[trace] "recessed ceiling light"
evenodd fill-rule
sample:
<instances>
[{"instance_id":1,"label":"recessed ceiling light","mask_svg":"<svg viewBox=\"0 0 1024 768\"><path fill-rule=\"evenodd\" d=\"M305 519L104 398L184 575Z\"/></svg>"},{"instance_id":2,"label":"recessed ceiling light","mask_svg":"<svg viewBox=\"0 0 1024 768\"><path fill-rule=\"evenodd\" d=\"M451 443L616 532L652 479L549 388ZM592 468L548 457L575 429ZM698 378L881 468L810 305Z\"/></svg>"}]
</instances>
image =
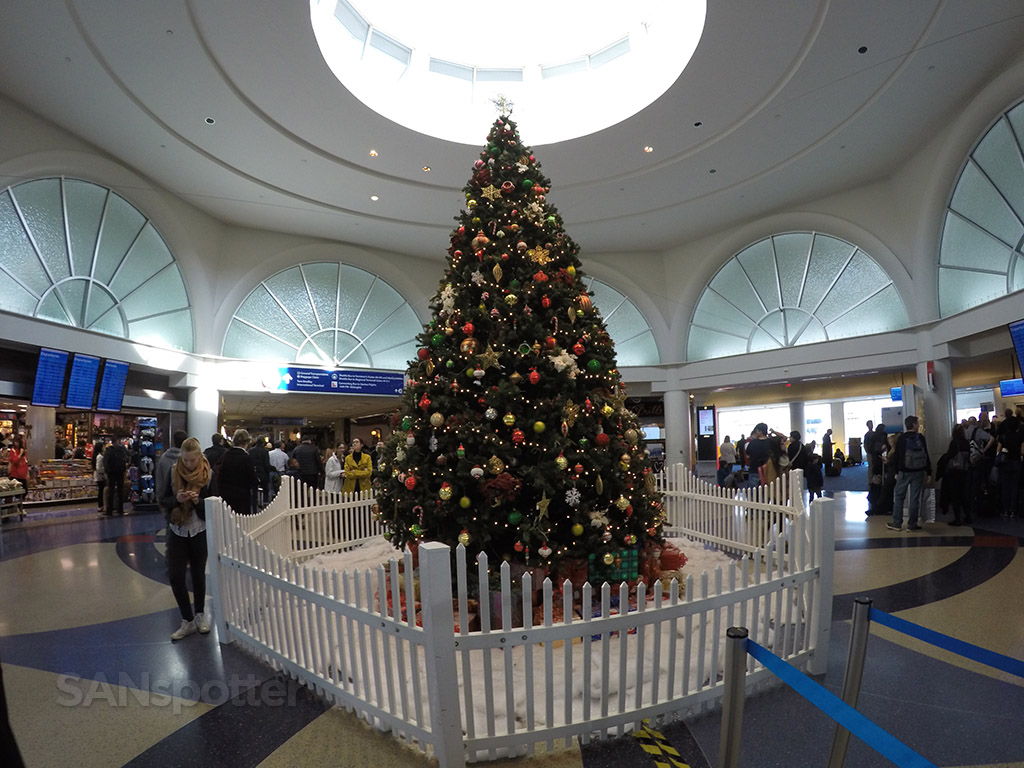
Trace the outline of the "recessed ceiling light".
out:
<instances>
[{"instance_id":1,"label":"recessed ceiling light","mask_svg":"<svg viewBox=\"0 0 1024 768\"><path fill-rule=\"evenodd\" d=\"M422 167L423 172L429 172L431 171L431 167L426 165Z\"/></svg>"},{"instance_id":2,"label":"recessed ceiling light","mask_svg":"<svg viewBox=\"0 0 1024 768\"><path fill-rule=\"evenodd\" d=\"M370 198L370 200L375 202L379 200L379 196L377 195L371 195Z\"/></svg>"},{"instance_id":3,"label":"recessed ceiling light","mask_svg":"<svg viewBox=\"0 0 1024 768\"><path fill-rule=\"evenodd\" d=\"M373 149L369 150L369 155L372 157L376 157L379 155L378 154L377 150Z\"/></svg>"},{"instance_id":4,"label":"recessed ceiling light","mask_svg":"<svg viewBox=\"0 0 1024 768\"><path fill-rule=\"evenodd\" d=\"M206 117L205 122L209 125L214 125L216 121L215 119L211 117Z\"/></svg>"},{"instance_id":5,"label":"recessed ceiling light","mask_svg":"<svg viewBox=\"0 0 1024 768\"><path fill-rule=\"evenodd\" d=\"M863 54L867 52L868 48L865 46L860 46L862 47L858 48L858 52L859 54Z\"/></svg>"},{"instance_id":6,"label":"recessed ceiling light","mask_svg":"<svg viewBox=\"0 0 1024 768\"><path fill-rule=\"evenodd\" d=\"M653 147L648 145L644 147L643 151L646 153L651 153L655 150L654 149Z\"/></svg>"},{"instance_id":7,"label":"recessed ceiling light","mask_svg":"<svg viewBox=\"0 0 1024 768\"><path fill-rule=\"evenodd\" d=\"M709 171L710 174L714 174L717 173L717 169L712 168Z\"/></svg>"},{"instance_id":8,"label":"recessed ceiling light","mask_svg":"<svg viewBox=\"0 0 1024 768\"><path fill-rule=\"evenodd\" d=\"M703 125L702 121L697 121L693 123L694 127L700 127Z\"/></svg>"}]
</instances>

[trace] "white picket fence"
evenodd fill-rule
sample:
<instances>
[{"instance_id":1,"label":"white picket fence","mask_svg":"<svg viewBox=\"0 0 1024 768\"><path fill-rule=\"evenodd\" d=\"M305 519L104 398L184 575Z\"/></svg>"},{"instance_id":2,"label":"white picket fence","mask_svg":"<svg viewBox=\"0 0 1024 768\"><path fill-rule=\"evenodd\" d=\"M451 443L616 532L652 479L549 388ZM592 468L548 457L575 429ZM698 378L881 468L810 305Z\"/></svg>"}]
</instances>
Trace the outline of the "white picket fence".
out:
<instances>
[{"instance_id":1,"label":"white picket fence","mask_svg":"<svg viewBox=\"0 0 1024 768\"><path fill-rule=\"evenodd\" d=\"M827 500L804 508L798 472L769 488L749 492L750 501L694 479L685 468L673 467L659 479L669 521L668 533L739 553L733 565L680 582L640 584L631 599L627 585L573 588L569 581L559 585L528 570L514 575L506 562L497 571L497 590L485 556L472 568L461 545L453 554L445 544L421 543L417 570L408 551L374 570L350 573L313 567L308 558L351 548L380 535L369 498L324 494L288 480L273 503L257 516L237 516L217 498L206 502L214 615L222 642L236 642L328 698L438 759L441 768L511 755L629 732L643 720L689 711L721 698L725 630L731 626L748 626L753 638L787 660L816 674L824 673L831 620L833 524ZM748 685L769 677L750 659Z\"/></svg>"}]
</instances>

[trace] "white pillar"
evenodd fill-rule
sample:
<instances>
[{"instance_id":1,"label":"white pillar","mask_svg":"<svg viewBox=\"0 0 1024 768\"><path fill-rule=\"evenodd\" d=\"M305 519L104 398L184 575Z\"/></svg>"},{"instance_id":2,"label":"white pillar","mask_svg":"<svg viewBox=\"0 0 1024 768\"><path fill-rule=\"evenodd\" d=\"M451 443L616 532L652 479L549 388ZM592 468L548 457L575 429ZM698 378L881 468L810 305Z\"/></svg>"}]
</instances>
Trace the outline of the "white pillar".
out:
<instances>
[{"instance_id":1,"label":"white pillar","mask_svg":"<svg viewBox=\"0 0 1024 768\"><path fill-rule=\"evenodd\" d=\"M190 436L196 437L204 448L211 444L211 435L219 430L219 405L220 401L219 390L206 384L189 389L187 430Z\"/></svg>"},{"instance_id":2,"label":"white pillar","mask_svg":"<svg viewBox=\"0 0 1024 768\"><path fill-rule=\"evenodd\" d=\"M55 440L56 409L51 407L37 406L30 406L26 409L25 418L25 423L28 436L26 443L26 459L31 464L35 464L44 459L50 459L54 458Z\"/></svg>"},{"instance_id":3,"label":"white pillar","mask_svg":"<svg viewBox=\"0 0 1024 768\"><path fill-rule=\"evenodd\" d=\"M845 414L843 402L833 402L831 405L831 423L827 425L826 429L830 427L833 431L832 439L835 447L843 450L845 456L847 452L845 426Z\"/></svg>"},{"instance_id":4,"label":"white pillar","mask_svg":"<svg viewBox=\"0 0 1024 768\"><path fill-rule=\"evenodd\" d=\"M665 413L665 466L672 466L679 463L690 466L692 453L693 439L691 423L689 393L683 390L671 390L663 392L663 398Z\"/></svg>"},{"instance_id":5,"label":"white pillar","mask_svg":"<svg viewBox=\"0 0 1024 768\"><path fill-rule=\"evenodd\" d=\"M801 440L805 440L805 426L806 422L805 411L805 406L804 402L792 402L789 404L790 416L790 431L799 431L801 435Z\"/></svg>"},{"instance_id":6,"label":"white pillar","mask_svg":"<svg viewBox=\"0 0 1024 768\"><path fill-rule=\"evenodd\" d=\"M929 383L928 370L928 362L921 362L916 365L917 386L924 392L924 415L919 414L933 462L944 452L950 440L953 421L955 417L955 394L952 381L951 365L949 359L932 360L933 374Z\"/></svg>"}]
</instances>

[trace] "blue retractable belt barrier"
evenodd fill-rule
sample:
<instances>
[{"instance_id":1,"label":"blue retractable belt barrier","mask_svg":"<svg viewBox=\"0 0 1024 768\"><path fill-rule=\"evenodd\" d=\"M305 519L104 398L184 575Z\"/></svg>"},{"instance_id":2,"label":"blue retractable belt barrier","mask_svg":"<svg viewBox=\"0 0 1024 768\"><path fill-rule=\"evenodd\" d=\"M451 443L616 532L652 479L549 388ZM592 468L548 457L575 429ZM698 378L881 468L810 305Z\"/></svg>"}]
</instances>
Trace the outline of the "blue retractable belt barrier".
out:
<instances>
[{"instance_id":1,"label":"blue retractable belt barrier","mask_svg":"<svg viewBox=\"0 0 1024 768\"><path fill-rule=\"evenodd\" d=\"M893 629L964 657L1020 677L1024 677L1024 661L1012 658L945 635L883 612L873 607L870 610L870 619Z\"/></svg>"},{"instance_id":2,"label":"blue retractable belt barrier","mask_svg":"<svg viewBox=\"0 0 1024 768\"><path fill-rule=\"evenodd\" d=\"M934 764L911 749L851 706L757 643L747 639L747 652L785 683L854 735L901 768L937 768Z\"/></svg>"}]
</instances>

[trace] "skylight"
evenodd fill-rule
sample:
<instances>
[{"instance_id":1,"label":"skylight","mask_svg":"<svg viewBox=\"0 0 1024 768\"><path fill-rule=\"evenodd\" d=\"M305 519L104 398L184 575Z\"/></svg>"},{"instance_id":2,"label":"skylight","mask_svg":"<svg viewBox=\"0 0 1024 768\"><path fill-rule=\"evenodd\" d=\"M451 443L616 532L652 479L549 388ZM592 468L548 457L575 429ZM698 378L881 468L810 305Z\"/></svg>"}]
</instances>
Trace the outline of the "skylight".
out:
<instances>
[{"instance_id":1,"label":"skylight","mask_svg":"<svg viewBox=\"0 0 1024 768\"><path fill-rule=\"evenodd\" d=\"M433 137L477 146L497 113L493 102L502 96L514 104L512 113L529 145L547 144L587 135L615 124L641 111L664 93L680 75L696 49L705 23L706 0L633 0L627 3L608 0L520 0L513 6L468 0L423 3L406 0L310 0L312 25L324 59L341 83L366 105L392 121Z\"/></svg>"}]
</instances>

